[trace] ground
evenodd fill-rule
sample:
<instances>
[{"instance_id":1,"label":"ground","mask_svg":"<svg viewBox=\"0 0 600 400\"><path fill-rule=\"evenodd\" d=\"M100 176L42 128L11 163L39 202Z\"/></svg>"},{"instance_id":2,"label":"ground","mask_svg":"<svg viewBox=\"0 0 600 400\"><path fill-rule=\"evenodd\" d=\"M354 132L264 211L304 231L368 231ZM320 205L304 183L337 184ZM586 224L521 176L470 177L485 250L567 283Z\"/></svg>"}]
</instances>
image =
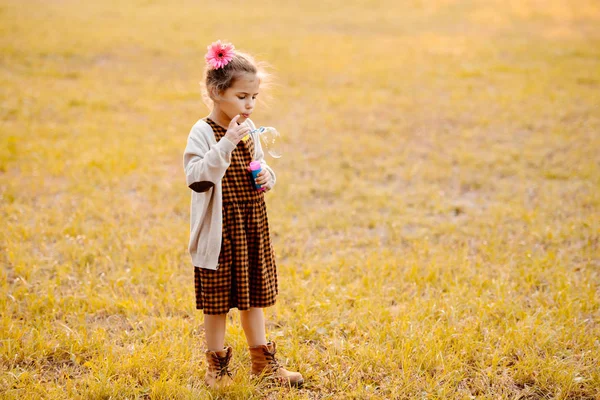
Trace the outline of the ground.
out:
<instances>
[{"instance_id":1,"label":"ground","mask_svg":"<svg viewBox=\"0 0 600 400\"><path fill-rule=\"evenodd\" d=\"M0 209L2 224L0 240L0 397L8 399L183 399L200 398L339 399L470 399L599 399L600 395L600 5L593 0L503 1L496 0L243 2L163 1L94 2L1 0L0 5ZM301 391L270 387L249 379L249 359L237 312L232 312L226 342L234 348L235 384L228 393L210 392L202 383L204 371L202 313L194 309L193 270L187 251L190 193L183 174L182 155L191 125L209 113L199 94L206 45L221 38L269 63L275 80L253 117L257 125L275 126L282 134L280 159L266 158L278 175L277 187L266 196L280 282L278 305L266 310L269 337L277 342L281 361L304 374L307 383Z\"/></svg>"}]
</instances>

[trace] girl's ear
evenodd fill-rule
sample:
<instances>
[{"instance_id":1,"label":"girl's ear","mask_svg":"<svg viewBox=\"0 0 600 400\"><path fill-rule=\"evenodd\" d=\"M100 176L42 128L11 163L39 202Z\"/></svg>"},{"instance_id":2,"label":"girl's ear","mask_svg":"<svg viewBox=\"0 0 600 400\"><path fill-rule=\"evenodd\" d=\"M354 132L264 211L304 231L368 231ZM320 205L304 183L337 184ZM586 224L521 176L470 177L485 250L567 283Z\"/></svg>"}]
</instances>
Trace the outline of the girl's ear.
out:
<instances>
[{"instance_id":1,"label":"girl's ear","mask_svg":"<svg viewBox=\"0 0 600 400\"><path fill-rule=\"evenodd\" d=\"M218 90L215 86L211 86L209 89L209 95L211 99L215 102L217 102L219 99L220 98Z\"/></svg>"}]
</instances>

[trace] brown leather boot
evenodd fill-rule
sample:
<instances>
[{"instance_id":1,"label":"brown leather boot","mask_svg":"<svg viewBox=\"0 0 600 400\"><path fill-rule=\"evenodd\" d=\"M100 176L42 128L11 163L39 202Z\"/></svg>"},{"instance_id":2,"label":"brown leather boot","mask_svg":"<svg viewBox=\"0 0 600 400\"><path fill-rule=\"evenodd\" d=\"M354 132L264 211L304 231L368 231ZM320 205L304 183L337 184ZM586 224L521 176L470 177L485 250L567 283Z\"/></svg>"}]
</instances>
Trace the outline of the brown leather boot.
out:
<instances>
[{"instance_id":1,"label":"brown leather boot","mask_svg":"<svg viewBox=\"0 0 600 400\"><path fill-rule=\"evenodd\" d=\"M274 342L270 342L265 345L249 347L252 364L252 369L251 374L254 376L263 376L266 378L275 380L282 384L288 384L292 386L299 387L304 383L303 376L299 373L286 370L275 358L276 346Z\"/></svg>"},{"instance_id":2,"label":"brown leather boot","mask_svg":"<svg viewBox=\"0 0 600 400\"><path fill-rule=\"evenodd\" d=\"M232 347L227 347L221 351L210 351L208 350L205 352L208 366L207 367L207 371L205 377L205 382L210 388L218 390L223 389L230 385L233 381L232 376L228 368L229 363L232 355Z\"/></svg>"}]
</instances>

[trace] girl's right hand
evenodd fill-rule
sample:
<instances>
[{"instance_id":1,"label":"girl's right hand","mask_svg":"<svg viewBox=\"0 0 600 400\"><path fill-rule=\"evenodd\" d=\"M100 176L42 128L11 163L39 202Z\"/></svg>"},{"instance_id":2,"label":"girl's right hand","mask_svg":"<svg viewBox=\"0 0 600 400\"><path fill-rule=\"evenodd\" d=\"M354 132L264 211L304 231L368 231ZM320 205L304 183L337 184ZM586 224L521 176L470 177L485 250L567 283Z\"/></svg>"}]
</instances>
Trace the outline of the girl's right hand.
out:
<instances>
[{"instance_id":1,"label":"girl's right hand","mask_svg":"<svg viewBox=\"0 0 600 400\"><path fill-rule=\"evenodd\" d=\"M247 135L251 131L249 126L245 124L240 126L237 122L241 115L236 115L231 121L224 137L237 146L240 140Z\"/></svg>"}]
</instances>

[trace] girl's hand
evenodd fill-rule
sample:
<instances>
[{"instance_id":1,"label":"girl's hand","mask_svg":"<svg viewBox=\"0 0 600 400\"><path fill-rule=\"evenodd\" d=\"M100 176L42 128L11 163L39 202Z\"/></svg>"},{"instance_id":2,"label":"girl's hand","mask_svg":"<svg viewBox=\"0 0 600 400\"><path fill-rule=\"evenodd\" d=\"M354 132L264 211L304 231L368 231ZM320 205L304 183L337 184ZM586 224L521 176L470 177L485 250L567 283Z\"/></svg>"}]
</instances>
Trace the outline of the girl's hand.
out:
<instances>
[{"instance_id":1,"label":"girl's hand","mask_svg":"<svg viewBox=\"0 0 600 400\"><path fill-rule=\"evenodd\" d=\"M265 170L261 170L258 174L255 180L257 184L261 185L264 190L264 192L269 191L271 187L271 175ZM251 172L250 168L248 166L247 171Z\"/></svg>"},{"instance_id":2,"label":"girl's hand","mask_svg":"<svg viewBox=\"0 0 600 400\"><path fill-rule=\"evenodd\" d=\"M241 125L237 124L237 121L240 117L240 115L236 115L231 121L224 137L237 146L240 140L248 134L250 133L250 127L247 125Z\"/></svg>"},{"instance_id":3,"label":"girl's hand","mask_svg":"<svg viewBox=\"0 0 600 400\"><path fill-rule=\"evenodd\" d=\"M270 175L267 170L263 170L257 175L256 179L256 183L260 184L263 188L264 187L267 191L270 186Z\"/></svg>"}]
</instances>

